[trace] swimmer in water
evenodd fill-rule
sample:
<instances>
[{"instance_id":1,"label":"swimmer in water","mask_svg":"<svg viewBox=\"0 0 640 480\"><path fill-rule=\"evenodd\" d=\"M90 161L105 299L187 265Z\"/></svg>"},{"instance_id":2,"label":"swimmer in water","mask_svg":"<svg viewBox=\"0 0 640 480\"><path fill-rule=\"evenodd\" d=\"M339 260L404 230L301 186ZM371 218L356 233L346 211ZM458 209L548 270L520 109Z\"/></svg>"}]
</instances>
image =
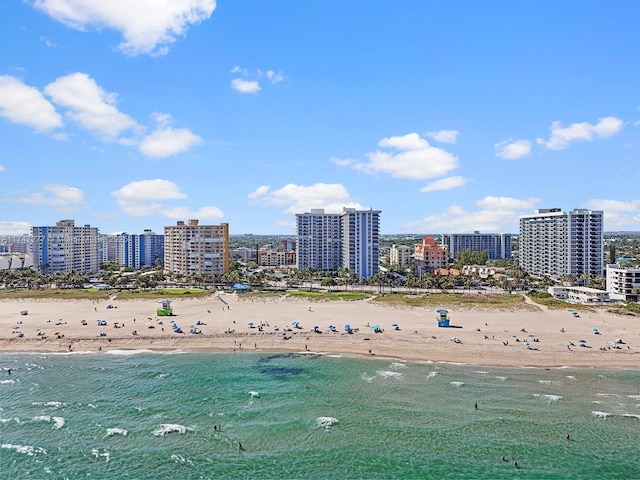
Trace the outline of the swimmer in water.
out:
<instances>
[{"instance_id":1,"label":"swimmer in water","mask_svg":"<svg viewBox=\"0 0 640 480\"><path fill-rule=\"evenodd\" d=\"M477 402L474 402L474 409L476 410L478 409L478 405Z\"/></svg>"},{"instance_id":2,"label":"swimmer in water","mask_svg":"<svg viewBox=\"0 0 640 480\"><path fill-rule=\"evenodd\" d=\"M513 463L515 468L519 467L518 466L518 465L517 461L514 461Z\"/></svg>"},{"instance_id":3,"label":"swimmer in water","mask_svg":"<svg viewBox=\"0 0 640 480\"><path fill-rule=\"evenodd\" d=\"M506 458L504 455L503 455L502 454L501 459L503 462L508 460Z\"/></svg>"},{"instance_id":4,"label":"swimmer in water","mask_svg":"<svg viewBox=\"0 0 640 480\"><path fill-rule=\"evenodd\" d=\"M570 439L570 435L567 431L567 433L565 433L565 438L568 442Z\"/></svg>"}]
</instances>

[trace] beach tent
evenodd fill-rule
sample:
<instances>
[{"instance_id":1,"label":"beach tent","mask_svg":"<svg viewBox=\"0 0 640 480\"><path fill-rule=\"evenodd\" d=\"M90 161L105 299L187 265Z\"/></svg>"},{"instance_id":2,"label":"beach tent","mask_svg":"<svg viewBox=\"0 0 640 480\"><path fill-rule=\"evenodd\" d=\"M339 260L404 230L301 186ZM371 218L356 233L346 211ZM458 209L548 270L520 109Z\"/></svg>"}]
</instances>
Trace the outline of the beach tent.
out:
<instances>
[{"instance_id":1,"label":"beach tent","mask_svg":"<svg viewBox=\"0 0 640 480\"><path fill-rule=\"evenodd\" d=\"M352 330L349 324L346 324L344 328L345 332L350 333L352 332Z\"/></svg>"}]
</instances>

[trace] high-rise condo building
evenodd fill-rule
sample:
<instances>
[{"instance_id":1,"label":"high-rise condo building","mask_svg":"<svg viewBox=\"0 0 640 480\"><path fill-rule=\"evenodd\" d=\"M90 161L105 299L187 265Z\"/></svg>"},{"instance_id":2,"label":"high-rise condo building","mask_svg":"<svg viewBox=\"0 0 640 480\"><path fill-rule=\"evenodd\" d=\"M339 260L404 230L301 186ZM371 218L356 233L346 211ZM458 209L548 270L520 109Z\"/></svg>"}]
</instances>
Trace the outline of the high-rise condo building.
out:
<instances>
[{"instance_id":1,"label":"high-rise condo building","mask_svg":"<svg viewBox=\"0 0 640 480\"><path fill-rule=\"evenodd\" d=\"M75 271L85 274L96 273L99 267L98 254L98 228L87 225L81 227L75 226L74 220L61 220L53 226L32 227L34 265L44 273L51 274L60 272L64 273Z\"/></svg>"},{"instance_id":2,"label":"high-rise condo building","mask_svg":"<svg viewBox=\"0 0 640 480\"><path fill-rule=\"evenodd\" d=\"M350 274L354 274L361 278L367 278L379 272L379 217L381 212L377 210L357 210L353 208L344 208L341 217L342 255L342 267L347 268Z\"/></svg>"},{"instance_id":3,"label":"high-rise condo building","mask_svg":"<svg viewBox=\"0 0 640 480\"><path fill-rule=\"evenodd\" d=\"M569 274L579 277L583 274L603 276L603 212L584 209L575 209L569 212L564 212L558 208L536 210L534 214L520 216L519 255L521 269L532 275L559 277Z\"/></svg>"},{"instance_id":4,"label":"high-rise condo building","mask_svg":"<svg viewBox=\"0 0 640 480\"><path fill-rule=\"evenodd\" d=\"M187 275L199 273L204 274L210 274L225 273L229 271L229 231L227 222L219 225L199 225L198 220L190 219L187 223L179 220L175 226L164 226L164 271Z\"/></svg>"},{"instance_id":5,"label":"high-rise condo building","mask_svg":"<svg viewBox=\"0 0 640 480\"><path fill-rule=\"evenodd\" d=\"M395 245L395 244L390 247L389 254L389 265L396 265L400 267L405 267L409 265L411 261L412 249L411 247L403 245Z\"/></svg>"},{"instance_id":6,"label":"high-rise condo building","mask_svg":"<svg viewBox=\"0 0 640 480\"><path fill-rule=\"evenodd\" d=\"M297 236L297 268L301 270L309 268L322 271L335 271L341 266L341 223L339 214L324 213L324 209L311 209L309 213L296 214Z\"/></svg>"},{"instance_id":7,"label":"high-rise condo building","mask_svg":"<svg viewBox=\"0 0 640 480\"><path fill-rule=\"evenodd\" d=\"M341 214L325 213L323 209L312 209L310 213L296 214L296 220L298 237L297 250L297 265L299 269L311 268L315 270L333 271L344 267L351 274L361 277L369 277L379 272L379 217L381 212L376 210L359 210L352 208L344 208Z\"/></svg>"},{"instance_id":8,"label":"high-rise condo building","mask_svg":"<svg viewBox=\"0 0 640 480\"><path fill-rule=\"evenodd\" d=\"M442 245L447 246L451 258L455 258L460 251L467 250L478 252L487 252L487 260L494 261L500 259L507 259L511 257L512 247L512 238L511 234L482 234L477 231L472 234L442 234Z\"/></svg>"}]
</instances>

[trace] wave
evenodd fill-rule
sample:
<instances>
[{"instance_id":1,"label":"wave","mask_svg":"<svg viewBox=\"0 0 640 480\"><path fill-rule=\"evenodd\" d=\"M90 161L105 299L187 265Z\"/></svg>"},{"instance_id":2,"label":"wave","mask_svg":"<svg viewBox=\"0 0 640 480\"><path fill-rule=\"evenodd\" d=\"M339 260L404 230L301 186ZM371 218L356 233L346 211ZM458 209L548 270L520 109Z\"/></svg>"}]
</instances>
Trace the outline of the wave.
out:
<instances>
[{"instance_id":1,"label":"wave","mask_svg":"<svg viewBox=\"0 0 640 480\"><path fill-rule=\"evenodd\" d=\"M559 395L539 394L533 394L533 396L538 398L542 398L548 401L549 403L556 402L562 399L563 397Z\"/></svg>"},{"instance_id":2,"label":"wave","mask_svg":"<svg viewBox=\"0 0 640 480\"><path fill-rule=\"evenodd\" d=\"M459 388L461 387L465 384L462 382L457 381L453 381L449 383L454 387Z\"/></svg>"},{"instance_id":3,"label":"wave","mask_svg":"<svg viewBox=\"0 0 640 480\"><path fill-rule=\"evenodd\" d=\"M402 369L407 368L407 365L403 363L397 362L392 362L389 368L394 369Z\"/></svg>"},{"instance_id":4,"label":"wave","mask_svg":"<svg viewBox=\"0 0 640 480\"><path fill-rule=\"evenodd\" d=\"M34 406L44 406L58 408L67 406L67 404L62 402L56 401L51 401L47 402L32 402L31 405Z\"/></svg>"},{"instance_id":5,"label":"wave","mask_svg":"<svg viewBox=\"0 0 640 480\"><path fill-rule=\"evenodd\" d=\"M332 417L318 417L315 421L315 427L318 428L323 428L328 429L339 421L337 419Z\"/></svg>"},{"instance_id":6,"label":"wave","mask_svg":"<svg viewBox=\"0 0 640 480\"><path fill-rule=\"evenodd\" d=\"M259 392L255 391L249 391L248 393L250 394L251 398L259 398L260 395Z\"/></svg>"},{"instance_id":7,"label":"wave","mask_svg":"<svg viewBox=\"0 0 640 480\"><path fill-rule=\"evenodd\" d=\"M560 383L558 381L546 380L538 380L538 384L539 383L546 385L556 385Z\"/></svg>"},{"instance_id":8,"label":"wave","mask_svg":"<svg viewBox=\"0 0 640 480\"><path fill-rule=\"evenodd\" d=\"M15 383L15 380L11 379L7 379L9 380L4 380L0 381L0 384L11 384Z\"/></svg>"},{"instance_id":9,"label":"wave","mask_svg":"<svg viewBox=\"0 0 640 480\"><path fill-rule=\"evenodd\" d=\"M634 400L640 400L640 395L628 395L628 397Z\"/></svg>"},{"instance_id":10,"label":"wave","mask_svg":"<svg viewBox=\"0 0 640 480\"><path fill-rule=\"evenodd\" d=\"M427 377L426 379L429 380L432 378L433 378L438 375L438 372L436 371L430 371L432 372L428 372Z\"/></svg>"},{"instance_id":11,"label":"wave","mask_svg":"<svg viewBox=\"0 0 640 480\"><path fill-rule=\"evenodd\" d=\"M37 454L48 454L44 448L26 445L2 444L0 447L2 448L15 450L16 452L28 455L29 456L33 456Z\"/></svg>"},{"instance_id":12,"label":"wave","mask_svg":"<svg viewBox=\"0 0 640 480\"><path fill-rule=\"evenodd\" d=\"M191 460L185 459L185 457L179 454L172 454L170 458L176 462L177 463L183 463L192 464L193 462Z\"/></svg>"},{"instance_id":13,"label":"wave","mask_svg":"<svg viewBox=\"0 0 640 480\"><path fill-rule=\"evenodd\" d=\"M183 434L188 430L185 426L177 424L161 424L160 427L153 431L153 435L158 437L162 436L163 437L169 433L176 432Z\"/></svg>"},{"instance_id":14,"label":"wave","mask_svg":"<svg viewBox=\"0 0 640 480\"><path fill-rule=\"evenodd\" d=\"M364 380L369 383L371 383L375 378L375 376L369 376L365 373L363 373L361 377Z\"/></svg>"},{"instance_id":15,"label":"wave","mask_svg":"<svg viewBox=\"0 0 640 480\"><path fill-rule=\"evenodd\" d=\"M597 417L606 419L607 417L611 416L611 413L599 411L592 411L592 414Z\"/></svg>"},{"instance_id":16,"label":"wave","mask_svg":"<svg viewBox=\"0 0 640 480\"><path fill-rule=\"evenodd\" d=\"M474 371L474 373L481 375L487 375L490 373L486 371Z\"/></svg>"},{"instance_id":17,"label":"wave","mask_svg":"<svg viewBox=\"0 0 640 480\"><path fill-rule=\"evenodd\" d=\"M399 372L387 371L378 371L376 372L380 377L387 378L391 378L389 377L395 378L399 378L403 377L403 374Z\"/></svg>"},{"instance_id":18,"label":"wave","mask_svg":"<svg viewBox=\"0 0 640 480\"><path fill-rule=\"evenodd\" d=\"M620 415L623 417L631 418L635 418L640 419L640 414L632 414L624 413Z\"/></svg>"},{"instance_id":19,"label":"wave","mask_svg":"<svg viewBox=\"0 0 640 480\"><path fill-rule=\"evenodd\" d=\"M124 429L120 428L108 428L106 431L106 436L112 436L118 434L125 436L128 434L128 431Z\"/></svg>"},{"instance_id":20,"label":"wave","mask_svg":"<svg viewBox=\"0 0 640 480\"><path fill-rule=\"evenodd\" d=\"M58 429L65 425L65 421L63 417L52 417L48 415L40 415L33 417L34 422L35 421L43 421L48 422L53 421L54 423L53 427L54 429Z\"/></svg>"},{"instance_id":21,"label":"wave","mask_svg":"<svg viewBox=\"0 0 640 480\"><path fill-rule=\"evenodd\" d=\"M507 379L507 377L503 376L496 376L495 378L502 381L506 381Z\"/></svg>"},{"instance_id":22,"label":"wave","mask_svg":"<svg viewBox=\"0 0 640 480\"><path fill-rule=\"evenodd\" d=\"M105 354L120 356L126 356L142 354L146 354L155 353L153 350L145 349L133 349L131 350L109 350L102 352Z\"/></svg>"},{"instance_id":23,"label":"wave","mask_svg":"<svg viewBox=\"0 0 640 480\"><path fill-rule=\"evenodd\" d=\"M108 451L104 450L103 449L103 453L99 453L99 451L97 448L93 448L91 451L95 458L103 457L105 458L105 462L109 462L110 458L110 454Z\"/></svg>"},{"instance_id":24,"label":"wave","mask_svg":"<svg viewBox=\"0 0 640 480\"><path fill-rule=\"evenodd\" d=\"M576 380L576 377L571 375L567 375L566 378L572 380Z\"/></svg>"}]
</instances>

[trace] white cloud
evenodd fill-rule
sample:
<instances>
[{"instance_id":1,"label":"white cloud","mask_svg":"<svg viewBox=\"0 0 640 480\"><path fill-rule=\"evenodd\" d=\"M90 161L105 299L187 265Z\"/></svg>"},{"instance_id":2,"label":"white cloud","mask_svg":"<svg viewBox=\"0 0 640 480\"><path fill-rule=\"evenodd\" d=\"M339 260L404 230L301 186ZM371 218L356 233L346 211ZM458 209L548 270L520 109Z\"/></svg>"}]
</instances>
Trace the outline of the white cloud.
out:
<instances>
[{"instance_id":1,"label":"white cloud","mask_svg":"<svg viewBox=\"0 0 640 480\"><path fill-rule=\"evenodd\" d=\"M467 211L461 207L456 205L449 207L444 213L431 215L419 220L410 223L406 226L412 231L439 232L447 233L452 232L460 233L478 231L485 233L516 233L518 229L518 215L531 212L540 201L538 198L518 199L506 197L486 197L476 202L479 210L472 212Z\"/></svg>"},{"instance_id":2,"label":"white cloud","mask_svg":"<svg viewBox=\"0 0 640 480\"><path fill-rule=\"evenodd\" d=\"M567 127L563 127L560 121L553 122L550 129L551 133L548 142L541 138L536 139L539 144L553 150L562 150L568 148L572 142L580 140L589 141L598 138L608 138L618 133L623 127L624 122L616 117L611 116L598 119L598 123L593 125L586 122L572 124Z\"/></svg>"},{"instance_id":3,"label":"white cloud","mask_svg":"<svg viewBox=\"0 0 640 480\"><path fill-rule=\"evenodd\" d=\"M12 200L21 203L31 205L44 205L54 207L63 212L74 212L85 203L83 191L75 187L59 184L49 184L43 186L42 190L31 194L25 197L18 197Z\"/></svg>"},{"instance_id":4,"label":"white cloud","mask_svg":"<svg viewBox=\"0 0 640 480\"><path fill-rule=\"evenodd\" d=\"M136 131L140 129L136 121L116 109L116 95L104 92L91 77L86 74L77 72L60 78L45 87L44 91L56 104L68 109L66 116L74 121L81 127L93 133L105 141L114 141L121 133L131 130Z\"/></svg>"},{"instance_id":5,"label":"white cloud","mask_svg":"<svg viewBox=\"0 0 640 480\"><path fill-rule=\"evenodd\" d=\"M0 165L0 172L4 172L6 169L3 165Z\"/></svg>"},{"instance_id":6,"label":"white cloud","mask_svg":"<svg viewBox=\"0 0 640 480\"><path fill-rule=\"evenodd\" d=\"M458 158L443 149L431 146L428 142L416 133L411 133L403 136L395 136L382 139L378 144L381 147L399 150L399 152L376 151L366 154L368 161L353 163L349 160L342 160L334 157L331 161L338 165L350 165L357 171L370 174L385 173L394 178L403 178L420 180L440 177L459 167Z\"/></svg>"},{"instance_id":7,"label":"white cloud","mask_svg":"<svg viewBox=\"0 0 640 480\"><path fill-rule=\"evenodd\" d=\"M364 208L352 199L346 188L341 184L331 184L318 183L308 186L304 186L293 184L288 184L278 190L272 191L269 186L261 186L247 196L259 205L285 207L284 213L289 214L303 213L308 212L312 209L324 208L326 213L337 213L342 212L343 207L358 208Z\"/></svg>"},{"instance_id":8,"label":"white cloud","mask_svg":"<svg viewBox=\"0 0 640 480\"><path fill-rule=\"evenodd\" d=\"M438 180L427 185L420 190L422 192L427 192L447 190L454 188L461 187L468 183L469 179L467 179L461 176L451 176L453 177L448 177Z\"/></svg>"},{"instance_id":9,"label":"white cloud","mask_svg":"<svg viewBox=\"0 0 640 480\"><path fill-rule=\"evenodd\" d=\"M117 47L126 54L135 55L145 53L157 55L167 54L169 45L175 42L177 37L184 36L189 27L207 20L216 8L215 0L97 0L34 0L34 7L70 28L82 31L92 28L98 30L105 28L118 30L125 40Z\"/></svg>"},{"instance_id":10,"label":"white cloud","mask_svg":"<svg viewBox=\"0 0 640 480\"><path fill-rule=\"evenodd\" d=\"M528 140L514 140L510 138L494 145L496 152L496 156L499 157L510 160L515 160L527 156L531 153L532 142Z\"/></svg>"},{"instance_id":11,"label":"white cloud","mask_svg":"<svg viewBox=\"0 0 640 480\"><path fill-rule=\"evenodd\" d=\"M51 42L48 38L41 36L40 39L40 41L44 43L47 46L51 48L54 48L58 46L53 42Z\"/></svg>"},{"instance_id":12,"label":"white cloud","mask_svg":"<svg viewBox=\"0 0 640 480\"><path fill-rule=\"evenodd\" d=\"M353 165L353 164L357 163L357 160L351 159L341 159L337 157L331 157L329 160L330 162L342 167L349 166Z\"/></svg>"},{"instance_id":13,"label":"white cloud","mask_svg":"<svg viewBox=\"0 0 640 480\"><path fill-rule=\"evenodd\" d=\"M30 127L39 132L45 132L63 126L62 117L56 112L55 108L42 94L38 89L28 86L15 77L5 75L0 77L0 116L4 117L12 122Z\"/></svg>"},{"instance_id":14,"label":"white cloud","mask_svg":"<svg viewBox=\"0 0 640 480\"><path fill-rule=\"evenodd\" d=\"M270 80L272 84L275 84L279 83L284 80L284 77L282 73L276 72L272 70L267 70L265 76Z\"/></svg>"},{"instance_id":15,"label":"white cloud","mask_svg":"<svg viewBox=\"0 0 640 480\"><path fill-rule=\"evenodd\" d=\"M182 200L187 198L186 194L181 191L179 186L173 182L161 179L133 181L110 194L115 197L121 210L128 215L135 216L162 215L172 219L189 218L211 219L224 217L222 211L216 207L208 206L193 210L183 206L166 206L165 201Z\"/></svg>"},{"instance_id":16,"label":"white cloud","mask_svg":"<svg viewBox=\"0 0 640 480\"><path fill-rule=\"evenodd\" d=\"M27 235L31 233L31 226L28 222L20 221L0 221L0 235Z\"/></svg>"},{"instance_id":17,"label":"white cloud","mask_svg":"<svg viewBox=\"0 0 640 480\"><path fill-rule=\"evenodd\" d=\"M459 131L455 130L441 130L439 131L431 131L426 133L427 136L439 142L444 143L451 144L455 144L457 140L457 136L459 135Z\"/></svg>"},{"instance_id":18,"label":"white cloud","mask_svg":"<svg viewBox=\"0 0 640 480\"><path fill-rule=\"evenodd\" d=\"M602 210L604 213L604 229L608 231L623 230L636 230L640 229L640 200L621 201L609 199L591 199L586 202L584 207L593 210Z\"/></svg>"},{"instance_id":19,"label":"white cloud","mask_svg":"<svg viewBox=\"0 0 640 480\"><path fill-rule=\"evenodd\" d=\"M232 73L238 73L248 77L249 74L248 69L239 66L235 66L229 71Z\"/></svg>"},{"instance_id":20,"label":"white cloud","mask_svg":"<svg viewBox=\"0 0 640 480\"><path fill-rule=\"evenodd\" d=\"M256 93L261 90L259 83L257 81L253 81L245 80L240 78L236 78L231 81L231 85L233 89L241 93Z\"/></svg>"},{"instance_id":21,"label":"white cloud","mask_svg":"<svg viewBox=\"0 0 640 480\"><path fill-rule=\"evenodd\" d=\"M157 158L164 158L190 150L193 146L201 142L201 138L187 129L174 129L170 127L166 127L157 129L148 136L144 138L139 147L141 153L148 157Z\"/></svg>"}]
</instances>

